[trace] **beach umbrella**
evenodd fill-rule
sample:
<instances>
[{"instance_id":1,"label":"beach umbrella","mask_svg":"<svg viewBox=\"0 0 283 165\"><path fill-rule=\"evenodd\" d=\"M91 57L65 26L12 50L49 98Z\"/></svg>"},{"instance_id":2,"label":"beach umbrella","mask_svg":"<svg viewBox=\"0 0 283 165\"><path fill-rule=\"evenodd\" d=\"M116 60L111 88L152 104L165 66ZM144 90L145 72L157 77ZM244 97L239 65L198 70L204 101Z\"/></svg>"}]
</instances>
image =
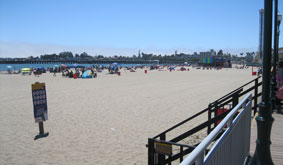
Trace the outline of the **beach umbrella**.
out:
<instances>
[{"instance_id":1,"label":"beach umbrella","mask_svg":"<svg viewBox=\"0 0 283 165\"><path fill-rule=\"evenodd\" d=\"M68 67L64 64L62 64L61 67L65 68Z\"/></svg>"},{"instance_id":2,"label":"beach umbrella","mask_svg":"<svg viewBox=\"0 0 283 165\"><path fill-rule=\"evenodd\" d=\"M58 65L54 65L54 67L58 67Z\"/></svg>"},{"instance_id":3,"label":"beach umbrella","mask_svg":"<svg viewBox=\"0 0 283 165\"><path fill-rule=\"evenodd\" d=\"M8 67L7 65L7 68L12 69L13 67L9 65Z\"/></svg>"},{"instance_id":4,"label":"beach umbrella","mask_svg":"<svg viewBox=\"0 0 283 165\"><path fill-rule=\"evenodd\" d=\"M119 65L117 64L119 63L116 62L112 63L112 65Z\"/></svg>"},{"instance_id":5,"label":"beach umbrella","mask_svg":"<svg viewBox=\"0 0 283 165\"><path fill-rule=\"evenodd\" d=\"M75 66L75 67L79 65L75 63L75 64L72 65Z\"/></svg>"}]
</instances>

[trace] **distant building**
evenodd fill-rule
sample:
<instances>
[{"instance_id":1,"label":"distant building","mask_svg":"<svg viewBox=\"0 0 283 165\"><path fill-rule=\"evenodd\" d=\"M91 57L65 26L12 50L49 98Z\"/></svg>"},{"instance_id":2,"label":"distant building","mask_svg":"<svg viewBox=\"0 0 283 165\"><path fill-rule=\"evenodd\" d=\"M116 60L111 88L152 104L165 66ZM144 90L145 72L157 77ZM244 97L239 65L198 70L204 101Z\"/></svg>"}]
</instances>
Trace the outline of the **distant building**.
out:
<instances>
[{"instance_id":1,"label":"distant building","mask_svg":"<svg viewBox=\"0 0 283 165\"><path fill-rule=\"evenodd\" d=\"M25 58L15 58L12 60L17 61L25 61L27 59ZM12 59L12 58L11 57L11 59Z\"/></svg>"},{"instance_id":2,"label":"distant building","mask_svg":"<svg viewBox=\"0 0 283 165\"><path fill-rule=\"evenodd\" d=\"M190 56L193 58L199 58L199 54L196 52L195 52Z\"/></svg>"},{"instance_id":3,"label":"distant building","mask_svg":"<svg viewBox=\"0 0 283 165\"><path fill-rule=\"evenodd\" d=\"M199 64L203 66L207 66L222 67L231 67L231 61L229 57L227 56L223 56L222 53L219 53L219 55L216 54L216 50L215 52L212 48L210 51L204 52L200 52L200 59Z\"/></svg>"},{"instance_id":4,"label":"distant building","mask_svg":"<svg viewBox=\"0 0 283 165\"><path fill-rule=\"evenodd\" d=\"M153 60L155 65L159 65L159 60Z\"/></svg>"},{"instance_id":5,"label":"distant building","mask_svg":"<svg viewBox=\"0 0 283 165\"><path fill-rule=\"evenodd\" d=\"M248 62L253 62L254 60L255 53L253 52L249 53L251 52L247 52L246 55L245 59L247 63Z\"/></svg>"},{"instance_id":6,"label":"distant building","mask_svg":"<svg viewBox=\"0 0 283 165\"><path fill-rule=\"evenodd\" d=\"M207 64L212 64L213 62L213 56L216 56L216 52L212 49L210 51L204 52L200 52L200 56L199 54L200 59L200 63Z\"/></svg>"}]
</instances>

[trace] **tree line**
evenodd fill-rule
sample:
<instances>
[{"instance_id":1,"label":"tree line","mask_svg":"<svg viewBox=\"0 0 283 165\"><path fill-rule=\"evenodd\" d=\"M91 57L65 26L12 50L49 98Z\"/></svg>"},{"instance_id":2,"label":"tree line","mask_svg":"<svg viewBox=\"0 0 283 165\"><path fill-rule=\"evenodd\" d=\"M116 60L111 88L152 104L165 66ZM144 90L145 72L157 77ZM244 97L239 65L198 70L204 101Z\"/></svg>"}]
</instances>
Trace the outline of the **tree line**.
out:
<instances>
[{"instance_id":1,"label":"tree line","mask_svg":"<svg viewBox=\"0 0 283 165\"><path fill-rule=\"evenodd\" d=\"M168 54L163 55L159 54L147 53L142 52L137 55L134 55L130 57L128 56L123 56L119 55L109 56L97 55L93 56L88 54L89 53L84 52L80 54L73 54L72 52L68 51L63 51L65 52L61 52L58 54L55 53L51 54L46 54L35 57L31 56L27 58L29 59L36 60L64 60L68 61L77 60L105 60L103 61L111 60L136 61L158 60L161 61L199 61L199 54L196 52L192 53L194 54L177 53L177 50L174 54L166 55ZM237 58L237 56L236 55L232 55L229 53L225 53L221 50L220 49L216 55L219 56L233 60L239 60L243 58Z\"/></svg>"}]
</instances>

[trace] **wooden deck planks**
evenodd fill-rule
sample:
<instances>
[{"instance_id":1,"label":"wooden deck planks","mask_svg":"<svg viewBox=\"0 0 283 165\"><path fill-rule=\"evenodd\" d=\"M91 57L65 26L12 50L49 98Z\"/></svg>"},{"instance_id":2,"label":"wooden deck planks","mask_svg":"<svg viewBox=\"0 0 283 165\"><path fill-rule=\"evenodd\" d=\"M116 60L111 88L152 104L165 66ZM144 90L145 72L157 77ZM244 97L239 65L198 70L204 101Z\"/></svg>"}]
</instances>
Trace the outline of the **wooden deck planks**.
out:
<instances>
[{"instance_id":1,"label":"wooden deck planks","mask_svg":"<svg viewBox=\"0 0 283 165\"><path fill-rule=\"evenodd\" d=\"M271 147L271 151L272 159L274 164L283 164L283 115L281 114L273 113L273 115L272 115L275 120L273 123L272 127L271 136L271 143L272 141ZM255 120L253 120L251 126L251 132L250 151L250 155L253 156L255 151L256 145L255 140L256 142L257 134L257 125Z\"/></svg>"}]
</instances>

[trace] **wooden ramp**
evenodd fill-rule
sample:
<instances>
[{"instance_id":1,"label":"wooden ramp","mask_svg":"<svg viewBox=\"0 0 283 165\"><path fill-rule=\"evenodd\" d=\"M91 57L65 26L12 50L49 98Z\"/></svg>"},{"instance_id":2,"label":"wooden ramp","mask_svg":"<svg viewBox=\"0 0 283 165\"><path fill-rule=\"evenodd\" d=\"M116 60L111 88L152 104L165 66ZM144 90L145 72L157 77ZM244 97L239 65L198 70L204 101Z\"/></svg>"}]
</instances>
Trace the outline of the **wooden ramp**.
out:
<instances>
[{"instance_id":1,"label":"wooden ramp","mask_svg":"<svg viewBox=\"0 0 283 165\"><path fill-rule=\"evenodd\" d=\"M281 114L273 113L272 115L275 120L273 123L272 127L271 136L271 143L272 141L271 147L271 151L272 159L274 164L283 164L283 114ZM257 134L257 125L255 120L253 120L251 126L251 132L250 151L250 155L253 156L255 151L256 145L255 140L256 142Z\"/></svg>"}]
</instances>

